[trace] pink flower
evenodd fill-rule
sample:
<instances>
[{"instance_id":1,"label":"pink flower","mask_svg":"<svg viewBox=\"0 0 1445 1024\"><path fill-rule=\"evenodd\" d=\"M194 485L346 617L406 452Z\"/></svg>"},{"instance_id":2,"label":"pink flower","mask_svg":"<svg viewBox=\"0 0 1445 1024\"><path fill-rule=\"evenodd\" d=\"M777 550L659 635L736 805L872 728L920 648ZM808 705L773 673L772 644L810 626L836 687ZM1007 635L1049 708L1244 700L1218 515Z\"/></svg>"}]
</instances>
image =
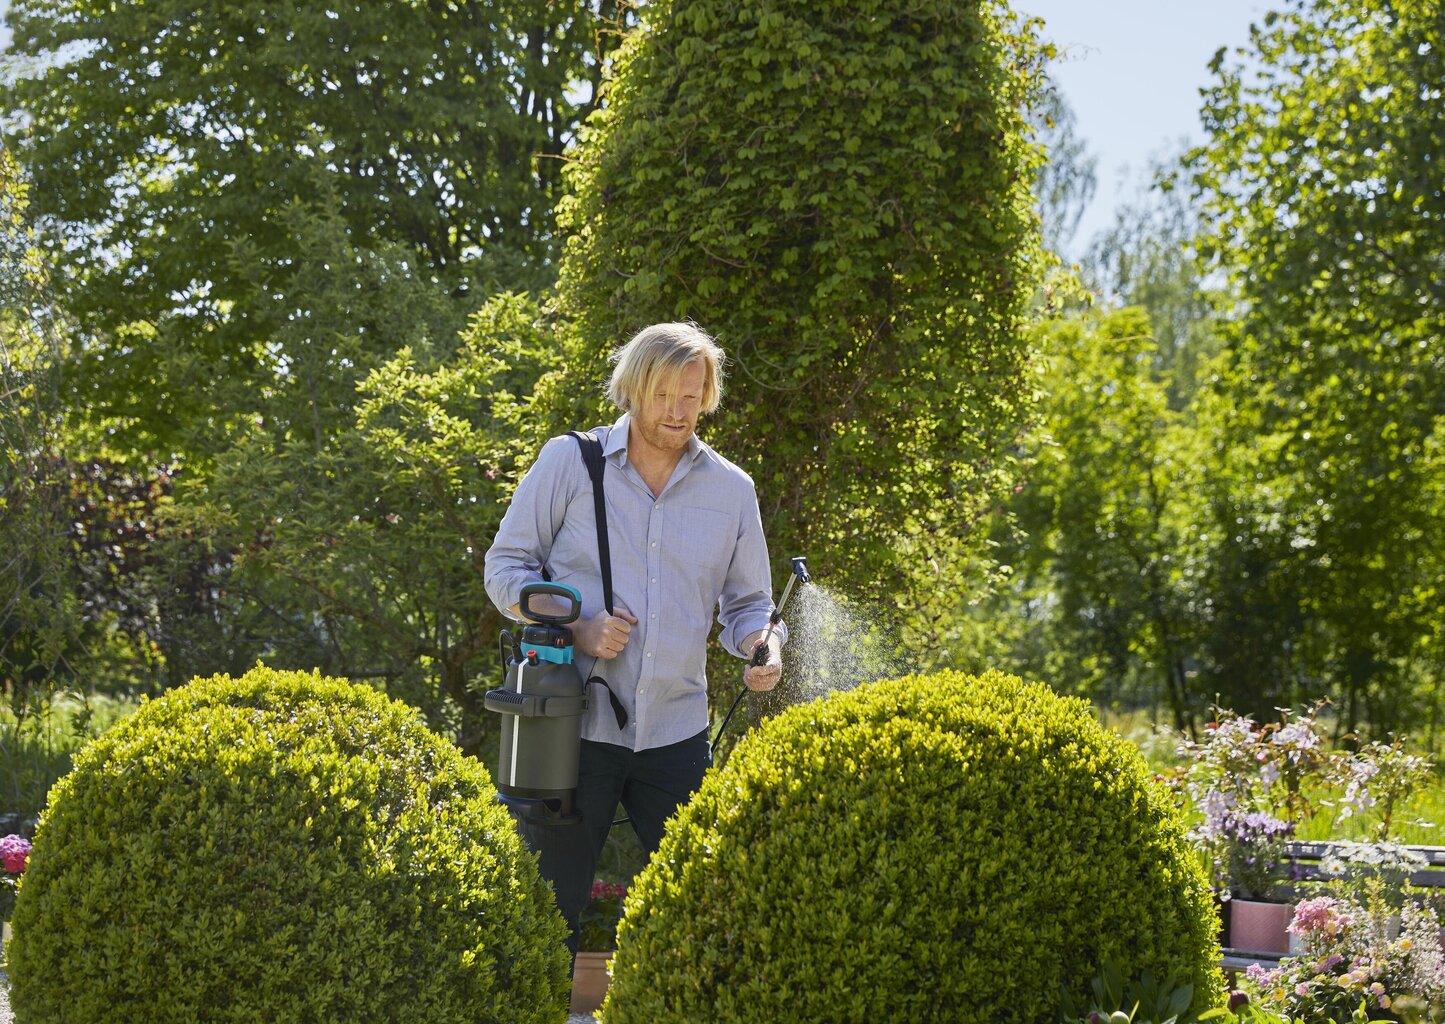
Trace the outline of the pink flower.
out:
<instances>
[{"instance_id":1,"label":"pink flower","mask_svg":"<svg viewBox=\"0 0 1445 1024\"><path fill-rule=\"evenodd\" d=\"M5 870L14 874L20 874L25 871L31 847L30 842L20 835L12 834L0 839L0 860Z\"/></svg>"},{"instance_id":2,"label":"pink flower","mask_svg":"<svg viewBox=\"0 0 1445 1024\"><path fill-rule=\"evenodd\" d=\"M627 892L627 886L620 883L610 883L599 881L593 881L590 898L594 900L616 898L624 898Z\"/></svg>"},{"instance_id":3,"label":"pink flower","mask_svg":"<svg viewBox=\"0 0 1445 1024\"><path fill-rule=\"evenodd\" d=\"M1297 936L1326 940L1336 938L1351 922L1351 916L1343 912L1343 904L1328 896L1303 901L1297 905L1293 919L1288 927L1290 933Z\"/></svg>"},{"instance_id":4,"label":"pink flower","mask_svg":"<svg viewBox=\"0 0 1445 1024\"><path fill-rule=\"evenodd\" d=\"M1295 996L1305 997L1309 995L1309 989L1308 984L1301 982L1294 987Z\"/></svg>"}]
</instances>

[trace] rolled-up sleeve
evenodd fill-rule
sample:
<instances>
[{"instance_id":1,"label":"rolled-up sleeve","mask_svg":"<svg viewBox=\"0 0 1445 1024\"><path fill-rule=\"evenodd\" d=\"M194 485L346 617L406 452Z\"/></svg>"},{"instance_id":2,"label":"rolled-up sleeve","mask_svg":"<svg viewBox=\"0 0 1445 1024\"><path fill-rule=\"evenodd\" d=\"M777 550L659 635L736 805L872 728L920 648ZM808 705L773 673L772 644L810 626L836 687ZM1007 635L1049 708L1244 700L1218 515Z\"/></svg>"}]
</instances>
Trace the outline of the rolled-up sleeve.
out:
<instances>
[{"instance_id":1,"label":"rolled-up sleeve","mask_svg":"<svg viewBox=\"0 0 1445 1024\"><path fill-rule=\"evenodd\" d=\"M484 559L484 585L490 599L507 616L519 602L522 588L528 583L540 581L567 508L569 474L576 459L574 442L565 436L549 440L516 489L495 538Z\"/></svg>"},{"instance_id":2,"label":"rolled-up sleeve","mask_svg":"<svg viewBox=\"0 0 1445 1024\"><path fill-rule=\"evenodd\" d=\"M739 534L719 601L718 620L723 628L719 639L725 649L736 656L746 658L753 652L743 649L743 643L750 634L767 627L773 609L768 552L755 492L749 480L743 513L739 517ZM786 624L780 623L776 632L781 640L787 640Z\"/></svg>"}]
</instances>

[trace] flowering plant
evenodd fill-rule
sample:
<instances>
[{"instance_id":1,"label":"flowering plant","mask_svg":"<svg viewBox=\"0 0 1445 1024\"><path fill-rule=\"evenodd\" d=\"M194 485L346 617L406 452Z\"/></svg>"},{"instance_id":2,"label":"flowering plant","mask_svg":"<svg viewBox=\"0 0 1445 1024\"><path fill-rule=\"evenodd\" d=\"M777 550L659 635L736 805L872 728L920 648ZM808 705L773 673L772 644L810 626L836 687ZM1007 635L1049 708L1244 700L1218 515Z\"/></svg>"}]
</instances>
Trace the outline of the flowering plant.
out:
<instances>
[{"instance_id":1,"label":"flowering plant","mask_svg":"<svg viewBox=\"0 0 1445 1024\"><path fill-rule=\"evenodd\" d=\"M1291 878L1292 861L1286 852L1285 843L1294 833L1294 823L1273 817L1265 812L1242 812L1227 810L1214 821L1205 821L1208 838L1206 848L1213 854L1212 863L1216 886L1232 896L1247 899L1269 899L1283 882Z\"/></svg>"},{"instance_id":2,"label":"flowering plant","mask_svg":"<svg viewBox=\"0 0 1445 1024\"><path fill-rule=\"evenodd\" d=\"M13 909L19 877L25 871L31 847L30 842L22 836L13 834L0 839L0 920L8 920Z\"/></svg>"},{"instance_id":3,"label":"flowering plant","mask_svg":"<svg viewBox=\"0 0 1445 1024\"><path fill-rule=\"evenodd\" d=\"M590 952L609 952L616 949L616 930L622 916L625 898L628 890L624 884L595 881L592 886L590 899L580 916L579 950Z\"/></svg>"},{"instance_id":4,"label":"flowering plant","mask_svg":"<svg viewBox=\"0 0 1445 1024\"><path fill-rule=\"evenodd\" d=\"M1256 964L1247 969L1247 979L1264 1003L1280 1011L1287 1019L1315 1022L1348 1022L1374 1020L1415 1020L1427 1013L1432 1020L1445 1005L1445 962L1439 942L1440 923L1434 912L1408 905L1403 909L1401 933L1392 939L1382 925L1383 915L1356 904L1326 896L1304 901L1297 908L1289 931L1303 940L1304 954L1283 959L1277 968L1268 969Z\"/></svg>"},{"instance_id":5,"label":"flowering plant","mask_svg":"<svg viewBox=\"0 0 1445 1024\"><path fill-rule=\"evenodd\" d=\"M1359 905L1378 903L1397 913L1406 901L1411 874L1428 866L1427 857L1406 847L1383 841L1369 843L1341 842L1334 844L1330 855L1322 860L1321 867L1328 879L1330 889Z\"/></svg>"},{"instance_id":6,"label":"flowering plant","mask_svg":"<svg viewBox=\"0 0 1445 1024\"><path fill-rule=\"evenodd\" d=\"M1291 862L1284 848L1299 822L1317 813L1316 785L1329 776L1330 761L1315 721L1318 708L1298 716L1285 712L1282 722L1259 728L1251 718L1218 709L1203 742L1183 741L1179 751L1187 760L1184 789L1203 816L1192 837L1209 862L1214 883L1227 897L1267 898L1290 877Z\"/></svg>"}]
</instances>

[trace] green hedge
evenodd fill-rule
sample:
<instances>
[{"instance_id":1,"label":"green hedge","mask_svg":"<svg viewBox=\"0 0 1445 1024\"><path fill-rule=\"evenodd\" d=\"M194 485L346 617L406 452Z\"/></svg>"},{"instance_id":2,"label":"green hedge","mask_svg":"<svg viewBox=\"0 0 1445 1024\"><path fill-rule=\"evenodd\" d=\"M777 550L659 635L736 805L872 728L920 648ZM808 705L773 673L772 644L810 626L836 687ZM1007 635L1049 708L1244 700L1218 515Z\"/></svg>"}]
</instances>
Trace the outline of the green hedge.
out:
<instances>
[{"instance_id":1,"label":"green hedge","mask_svg":"<svg viewBox=\"0 0 1445 1024\"><path fill-rule=\"evenodd\" d=\"M1194 984L1197 1011L1215 1004L1220 990L1213 902L1181 821L1134 747L1098 725L1086 704L1006 676L944 673L880 683L788 710L750 735L671 824L666 839L630 894L603 1020L608 1024L684 1022L1054 1021L1065 989L1083 995L1103 963Z\"/></svg>"},{"instance_id":2,"label":"green hedge","mask_svg":"<svg viewBox=\"0 0 1445 1024\"><path fill-rule=\"evenodd\" d=\"M63 1021L221 1022L541 1022L561 1019L568 992L564 926L483 769L422 726L414 710L346 681L258 668L242 677L199 680L151 703L84 750L50 796L18 900L9 963L17 1018L32 1024Z\"/></svg>"}]
</instances>

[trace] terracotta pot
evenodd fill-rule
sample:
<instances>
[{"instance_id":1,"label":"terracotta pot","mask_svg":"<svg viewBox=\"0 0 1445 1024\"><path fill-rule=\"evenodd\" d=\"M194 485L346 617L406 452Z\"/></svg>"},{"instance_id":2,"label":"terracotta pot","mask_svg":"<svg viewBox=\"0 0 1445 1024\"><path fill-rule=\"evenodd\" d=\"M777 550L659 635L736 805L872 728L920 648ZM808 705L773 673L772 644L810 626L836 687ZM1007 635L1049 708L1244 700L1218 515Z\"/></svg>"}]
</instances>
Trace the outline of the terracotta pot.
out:
<instances>
[{"instance_id":1,"label":"terracotta pot","mask_svg":"<svg viewBox=\"0 0 1445 1024\"><path fill-rule=\"evenodd\" d=\"M1230 902L1230 947L1237 949L1258 952L1286 954L1290 951L1290 937L1287 929L1292 919L1294 908L1292 904L1261 902L1233 898Z\"/></svg>"},{"instance_id":2,"label":"terracotta pot","mask_svg":"<svg viewBox=\"0 0 1445 1024\"><path fill-rule=\"evenodd\" d=\"M601 1007L605 997L609 978L608 962L613 954L609 952L578 952L573 977L570 1012L574 1014L592 1013Z\"/></svg>"}]
</instances>

